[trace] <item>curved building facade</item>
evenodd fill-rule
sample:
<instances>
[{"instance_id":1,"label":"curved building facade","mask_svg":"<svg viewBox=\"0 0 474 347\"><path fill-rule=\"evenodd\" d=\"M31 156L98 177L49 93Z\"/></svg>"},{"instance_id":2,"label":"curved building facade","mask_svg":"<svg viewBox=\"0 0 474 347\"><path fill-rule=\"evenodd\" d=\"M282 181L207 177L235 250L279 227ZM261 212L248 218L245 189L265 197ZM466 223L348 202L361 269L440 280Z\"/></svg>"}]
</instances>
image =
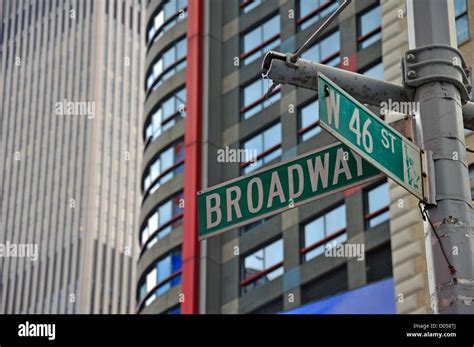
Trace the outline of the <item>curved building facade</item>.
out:
<instances>
[{"instance_id":1,"label":"curved building facade","mask_svg":"<svg viewBox=\"0 0 474 347\"><path fill-rule=\"evenodd\" d=\"M189 9L187 0L176 0L166 1L152 0L147 2L147 22L146 26L147 52L145 67L145 83L146 97L144 113L143 132L144 147L141 182L143 196L139 235L139 243L141 248L138 265L137 312L180 313L187 300L183 280L183 259L187 256L183 252L184 227L186 167L193 152L192 145L188 154L186 149L185 138L187 116L196 117L195 113L189 115L187 102L189 93L188 83L189 69L193 67L188 60L189 46Z\"/></svg>"}]
</instances>

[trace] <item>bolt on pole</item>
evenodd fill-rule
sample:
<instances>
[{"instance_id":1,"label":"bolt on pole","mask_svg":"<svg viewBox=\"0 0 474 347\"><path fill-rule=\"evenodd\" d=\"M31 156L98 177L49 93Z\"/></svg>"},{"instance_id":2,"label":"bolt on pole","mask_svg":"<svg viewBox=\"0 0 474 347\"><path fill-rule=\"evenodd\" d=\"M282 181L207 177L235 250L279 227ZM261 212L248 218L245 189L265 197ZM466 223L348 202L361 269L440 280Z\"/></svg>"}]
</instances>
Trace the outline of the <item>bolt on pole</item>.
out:
<instances>
[{"instance_id":1,"label":"bolt on pole","mask_svg":"<svg viewBox=\"0 0 474 347\"><path fill-rule=\"evenodd\" d=\"M456 46L456 36L453 1L445 0L407 0L407 10L409 37L409 49L402 62L405 86L413 91L413 101L418 102L419 108L416 117L419 144L422 148L433 152L436 206L426 206L428 219L424 222L430 295L433 312L443 314L474 313L474 266L472 221L471 217L472 209L464 130L462 107L470 96L470 72Z\"/></svg>"}]
</instances>

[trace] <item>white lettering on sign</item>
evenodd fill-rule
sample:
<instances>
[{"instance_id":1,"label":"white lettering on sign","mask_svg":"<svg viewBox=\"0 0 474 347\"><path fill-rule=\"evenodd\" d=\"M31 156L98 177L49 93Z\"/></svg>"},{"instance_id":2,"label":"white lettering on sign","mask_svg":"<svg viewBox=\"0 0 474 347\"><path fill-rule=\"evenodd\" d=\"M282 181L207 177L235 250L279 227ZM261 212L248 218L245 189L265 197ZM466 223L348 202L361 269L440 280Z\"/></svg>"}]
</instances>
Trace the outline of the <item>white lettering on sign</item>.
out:
<instances>
[{"instance_id":1,"label":"white lettering on sign","mask_svg":"<svg viewBox=\"0 0 474 347\"><path fill-rule=\"evenodd\" d=\"M274 198L278 196L280 200L281 203L285 202L285 197L283 192L283 188L278 174L277 172L273 172L271 178L269 195L268 199L267 208L271 208L272 207Z\"/></svg>"},{"instance_id":2,"label":"white lettering on sign","mask_svg":"<svg viewBox=\"0 0 474 347\"><path fill-rule=\"evenodd\" d=\"M334 117L334 121L336 129L339 128L339 122L340 98L340 94L335 95L335 94L334 90L331 90L328 98L326 98L326 102L328 115L328 121L330 125L332 125L333 115Z\"/></svg>"},{"instance_id":3,"label":"white lettering on sign","mask_svg":"<svg viewBox=\"0 0 474 347\"><path fill-rule=\"evenodd\" d=\"M220 208L220 197L217 193L213 193L206 197L206 208L209 212L207 216L207 228L211 228L217 225L221 222L222 214ZM216 219L213 223L212 221L212 214L215 213L216 215ZM214 206L211 205L211 202L212 198L216 202Z\"/></svg>"},{"instance_id":4,"label":"white lettering on sign","mask_svg":"<svg viewBox=\"0 0 474 347\"><path fill-rule=\"evenodd\" d=\"M255 213L259 212L263 205L263 188L261 179L257 177L254 177L249 181L248 185L247 194L247 198L248 208L250 213ZM257 205L256 207L253 206L252 195L252 189L254 184L258 185L257 186L258 194L257 193L258 198Z\"/></svg>"},{"instance_id":5,"label":"white lettering on sign","mask_svg":"<svg viewBox=\"0 0 474 347\"><path fill-rule=\"evenodd\" d=\"M304 181L303 170L301 166L302 165L296 164L295 165L289 166L288 169L289 192L289 200L293 200L299 197L303 193L304 185ZM293 191L295 190L294 185L294 177L293 172L297 170L298 176L299 185L298 188L299 188L297 192Z\"/></svg>"},{"instance_id":6,"label":"white lettering on sign","mask_svg":"<svg viewBox=\"0 0 474 347\"><path fill-rule=\"evenodd\" d=\"M365 150L369 153L373 153L373 141L372 136L368 129L372 121L368 118L364 123L362 131L361 133L360 128L360 120L359 109L355 108L349 124L349 129L356 135L356 139L357 145L361 146L361 140L362 138L362 143Z\"/></svg>"},{"instance_id":7,"label":"white lettering on sign","mask_svg":"<svg viewBox=\"0 0 474 347\"><path fill-rule=\"evenodd\" d=\"M236 215L237 218L241 218L242 216L241 210L239 204L239 203L241 196L241 191L239 187L238 186L235 186L231 187L226 190L227 210L227 220L228 222L232 221L232 208L234 208ZM234 198L232 198L232 192L235 192L236 194Z\"/></svg>"},{"instance_id":8,"label":"white lettering on sign","mask_svg":"<svg viewBox=\"0 0 474 347\"><path fill-rule=\"evenodd\" d=\"M381 131L382 139L382 144L386 149L390 149L392 153L395 153L395 142L396 138L393 134L389 133L386 129L382 129ZM390 137L390 140L387 138Z\"/></svg>"},{"instance_id":9,"label":"white lettering on sign","mask_svg":"<svg viewBox=\"0 0 474 347\"><path fill-rule=\"evenodd\" d=\"M333 185L339 184L338 183L340 174L343 173L346 175L346 179L349 180L353 178L346 160L344 160L344 151L340 148L337 152L336 158L335 171L334 170Z\"/></svg>"},{"instance_id":10,"label":"white lettering on sign","mask_svg":"<svg viewBox=\"0 0 474 347\"><path fill-rule=\"evenodd\" d=\"M316 157L314 166L311 159L307 160L308 167L311 184L312 191L314 192L318 190L318 183L320 178L322 182L322 187L325 188L328 186L328 179L329 159L329 155L327 152L324 156L324 165L322 164L321 157Z\"/></svg>"}]
</instances>

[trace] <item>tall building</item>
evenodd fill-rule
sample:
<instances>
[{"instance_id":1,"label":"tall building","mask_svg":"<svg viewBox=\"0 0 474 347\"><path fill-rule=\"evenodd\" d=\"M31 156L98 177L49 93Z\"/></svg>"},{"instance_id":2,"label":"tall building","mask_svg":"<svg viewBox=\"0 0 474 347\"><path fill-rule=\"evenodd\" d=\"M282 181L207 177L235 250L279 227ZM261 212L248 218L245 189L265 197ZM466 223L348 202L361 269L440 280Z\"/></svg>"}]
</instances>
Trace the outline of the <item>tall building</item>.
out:
<instances>
[{"instance_id":1,"label":"tall building","mask_svg":"<svg viewBox=\"0 0 474 347\"><path fill-rule=\"evenodd\" d=\"M139 0L6 0L0 2L1 25L0 36L0 240L3 246L37 245L37 258L8 256L0 258L0 311L6 313L135 313L135 293L137 249L136 232L141 202L139 177L143 143L138 135L142 126L142 112L144 96L142 85L145 54L144 21L146 3Z\"/></svg>"},{"instance_id":2,"label":"tall building","mask_svg":"<svg viewBox=\"0 0 474 347\"><path fill-rule=\"evenodd\" d=\"M265 52L272 50L291 52L301 46L336 6L334 1L314 0L207 1L185 0L164 1L150 0L147 5L145 83L146 97L143 124L144 151L141 183L143 198L139 232L140 252L137 276L137 312L144 313L262 313L288 311L329 296L392 278L389 183L382 179L342 192L244 227L235 229L198 243L195 211L196 191L248 173L258 168L335 142L318 124L318 101L314 92L289 86L279 86L267 99L263 96L272 83L261 78L261 63ZM354 1L304 54L304 58L383 79L382 52L382 15L379 0ZM364 246L364 259L329 258L324 255L325 246L333 242L355 243ZM223 162L218 159L219 150L247 149L257 152L256 166L246 162ZM395 299L388 305L395 311Z\"/></svg>"}]
</instances>

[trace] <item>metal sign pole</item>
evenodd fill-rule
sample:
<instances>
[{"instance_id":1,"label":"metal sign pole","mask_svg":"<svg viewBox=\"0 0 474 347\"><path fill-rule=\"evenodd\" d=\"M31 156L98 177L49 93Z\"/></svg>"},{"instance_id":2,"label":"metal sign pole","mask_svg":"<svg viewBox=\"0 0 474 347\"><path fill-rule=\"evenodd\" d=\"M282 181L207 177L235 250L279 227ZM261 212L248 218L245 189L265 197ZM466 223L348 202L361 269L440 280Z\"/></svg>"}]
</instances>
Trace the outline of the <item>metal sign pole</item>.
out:
<instances>
[{"instance_id":1,"label":"metal sign pole","mask_svg":"<svg viewBox=\"0 0 474 347\"><path fill-rule=\"evenodd\" d=\"M407 0L410 51L406 52L402 65L404 82L407 92L411 89L414 93L414 101L420 104L417 119L419 146L433 152L435 178L436 206L426 206L425 215L425 228L428 271L432 308L434 313L474 313L474 273L473 240L471 214L470 189L463 124L462 104L466 104L470 97L470 72L456 46L455 24L453 2L446 0Z\"/></svg>"}]
</instances>

